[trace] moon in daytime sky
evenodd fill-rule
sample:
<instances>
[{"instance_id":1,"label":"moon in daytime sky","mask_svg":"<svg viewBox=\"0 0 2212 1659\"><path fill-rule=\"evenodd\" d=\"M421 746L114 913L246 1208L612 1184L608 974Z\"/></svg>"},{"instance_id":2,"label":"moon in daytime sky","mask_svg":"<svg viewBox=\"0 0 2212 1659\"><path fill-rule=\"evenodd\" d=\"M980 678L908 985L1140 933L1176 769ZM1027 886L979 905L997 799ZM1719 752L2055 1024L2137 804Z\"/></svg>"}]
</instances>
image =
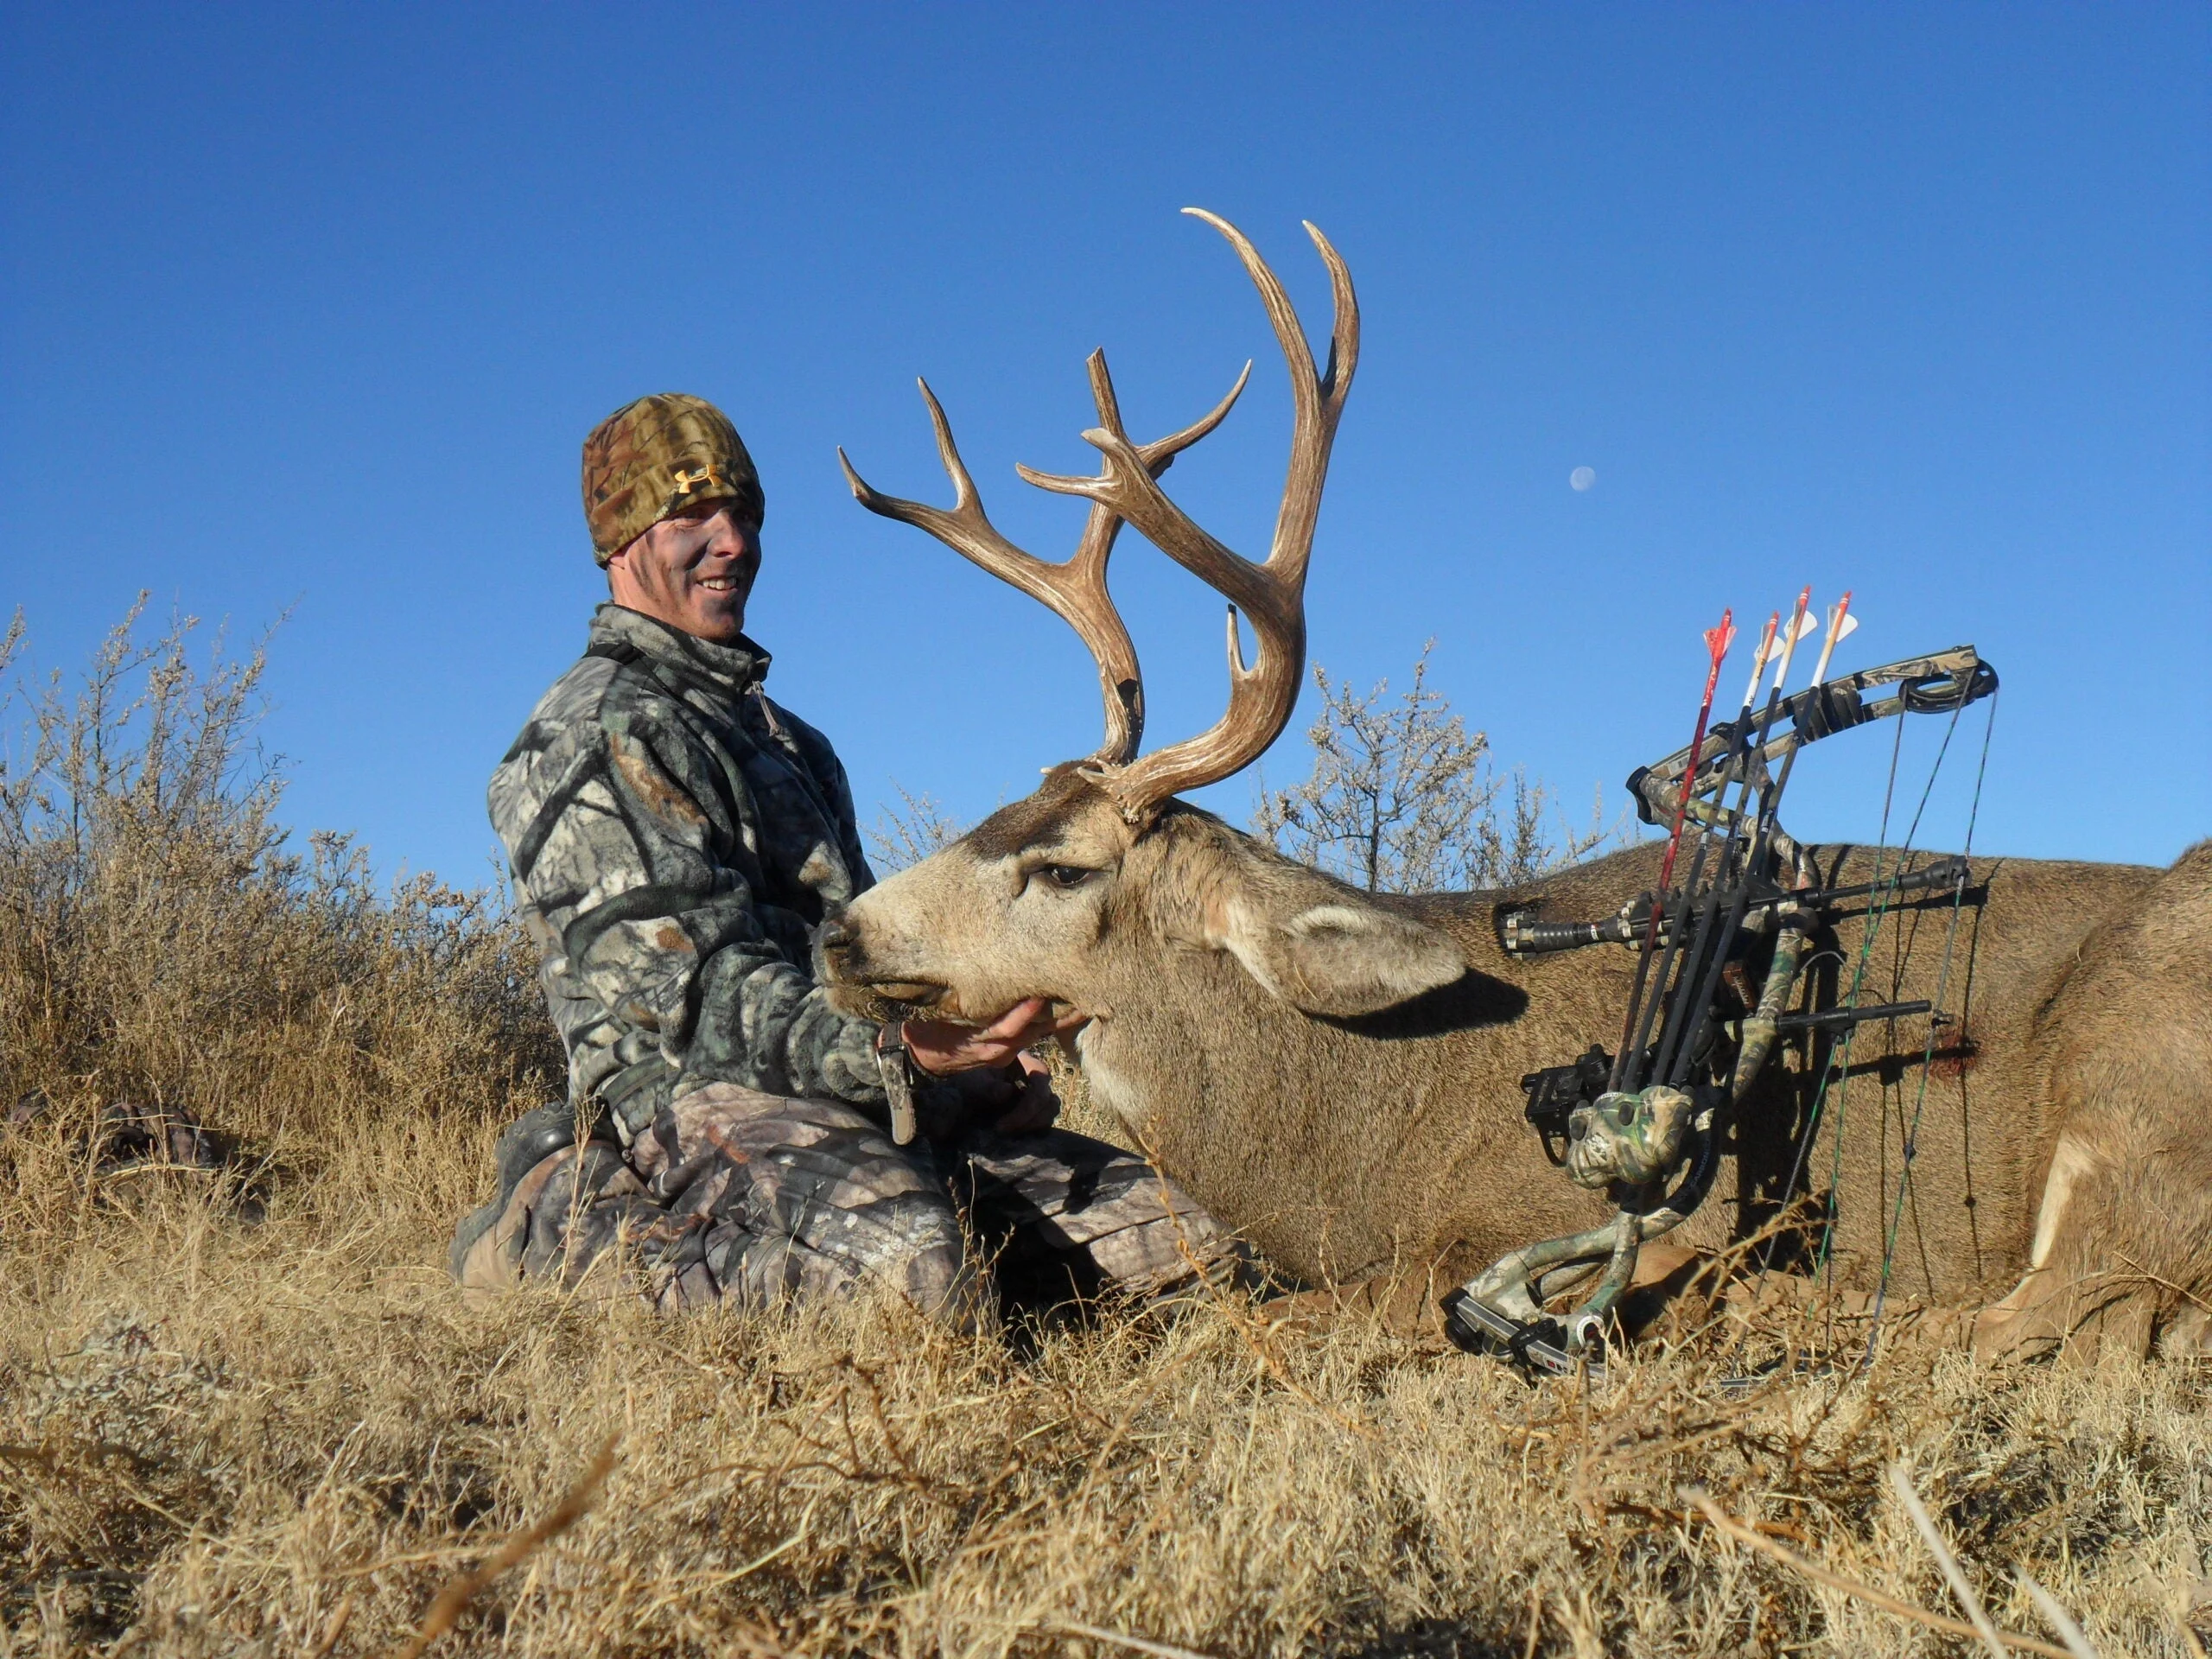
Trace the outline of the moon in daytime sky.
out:
<instances>
[{"instance_id":1,"label":"moon in daytime sky","mask_svg":"<svg viewBox=\"0 0 2212 1659\"><path fill-rule=\"evenodd\" d=\"M1569 481L1572 488L1578 493L1586 492L1592 487L1596 480L1596 474L1594 468L1586 465L1578 467L1571 473Z\"/></svg>"}]
</instances>

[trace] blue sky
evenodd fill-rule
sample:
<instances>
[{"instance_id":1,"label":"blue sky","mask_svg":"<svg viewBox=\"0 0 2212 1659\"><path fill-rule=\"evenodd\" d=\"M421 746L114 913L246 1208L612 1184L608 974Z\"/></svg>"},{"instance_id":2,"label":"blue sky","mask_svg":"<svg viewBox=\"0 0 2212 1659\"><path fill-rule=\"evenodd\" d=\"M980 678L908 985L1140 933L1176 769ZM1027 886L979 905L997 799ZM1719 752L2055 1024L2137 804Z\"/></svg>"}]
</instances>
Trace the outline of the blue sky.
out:
<instances>
[{"instance_id":1,"label":"blue sky","mask_svg":"<svg viewBox=\"0 0 2212 1659\"><path fill-rule=\"evenodd\" d=\"M1103 343L1139 436L1186 423L1255 358L1245 405L1170 475L1177 499L1232 547L1262 550L1280 486L1287 416L1281 364L1234 258L1182 206L1219 210L1260 242L1319 333L1327 294L1298 220L1319 222L1351 262L1366 346L1335 455L1309 589L1313 654L1356 681L1400 676L1433 635L1433 680L1496 747L1577 804L1686 739L1710 619L1852 588L1865 620L1841 666L1974 640L2005 677L1976 844L2014 854L2164 861L2212 828L2212 701L2202 686L2211 607L2212 10L2120 6L106 7L13 4L0 11L0 594L26 612L41 664L74 665L140 588L248 634L276 616L269 742L290 759L292 822L359 830L384 866L487 874L482 781L543 688L575 654L599 587L576 502L577 445L601 415L644 391L694 390L731 410L766 475L768 556L752 629L778 658L771 689L837 741L867 817L898 782L972 817L1096 741L1095 681L1062 625L916 532L862 513L836 474L839 442L881 489L945 499L912 377L938 389L1001 528L1047 557L1071 547L1080 509L1020 486L1011 463L1089 471L1083 356ZM1142 648L1157 741L1211 722L1224 696L1217 601L1134 537L1116 555L1116 590ZM1816 750L1792 785L1799 834L1872 835L1889 746L1865 733ZM1923 838L1956 842L1972 766L1952 765ZM1236 779L1203 798L1241 818L1251 785ZM1924 772L1933 725L1906 752L1908 785Z\"/></svg>"}]
</instances>

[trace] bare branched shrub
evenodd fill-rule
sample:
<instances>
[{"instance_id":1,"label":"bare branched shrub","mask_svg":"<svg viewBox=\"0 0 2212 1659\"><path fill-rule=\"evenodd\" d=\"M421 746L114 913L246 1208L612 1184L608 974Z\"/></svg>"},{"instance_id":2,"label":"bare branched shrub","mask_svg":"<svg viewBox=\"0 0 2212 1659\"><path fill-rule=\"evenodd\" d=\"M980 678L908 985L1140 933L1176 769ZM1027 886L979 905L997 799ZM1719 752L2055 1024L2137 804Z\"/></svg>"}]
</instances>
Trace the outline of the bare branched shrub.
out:
<instances>
[{"instance_id":1,"label":"bare branched shrub","mask_svg":"<svg viewBox=\"0 0 2212 1659\"><path fill-rule=\"evenodd\" d=\"M1285 791L1269 791L1262 774L1251 828L1288 855L1370 891L1422 892L1512 887L1586 855L1610 838L1594 806L1590 827L1579 832L1565 821L1548 788L1518 767L1502 779L1491 762L1486 734L1469 732L1446 697L1425 683L1433 639L1421 650L1406 691L1389 701L1387 678L1363 694L1314 667L1323 706L1306 734L1315 761L1308 779Z\"/></svg>"},{"instance_id":2,"label":"bare branched shrub","mask_svg":"<svg viewBox=\"0 0 2212 1659\"><path fill-rule=\"evenodd\" d=\"M893 786L899 798L900 805L882 804L875 825L866 833L871 861L878 875L887 875L919 862L960 837L966 829L947 815L927 791L916 795L894 781Z\"/></svg>"}]
</instances>

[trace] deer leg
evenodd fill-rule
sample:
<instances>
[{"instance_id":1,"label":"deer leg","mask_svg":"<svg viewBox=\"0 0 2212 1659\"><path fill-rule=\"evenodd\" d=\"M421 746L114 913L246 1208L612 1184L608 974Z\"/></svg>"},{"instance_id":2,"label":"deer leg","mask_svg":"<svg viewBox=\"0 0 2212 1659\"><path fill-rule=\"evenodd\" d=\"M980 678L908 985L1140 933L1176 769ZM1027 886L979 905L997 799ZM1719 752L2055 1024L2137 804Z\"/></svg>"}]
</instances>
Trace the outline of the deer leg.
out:
<instances>
[{"instance_id":1,"label":"deer leg","mask_svg":"<svg viewBox=\"0 0 2212 1659\"><path fill-rule=\"evenodd\" d=\"M2212 1137L2206 1131L2212 1042L2212 842L2183 855L2128 925L2084 949L2083 965L2053 1006L2045 1040L2054 1058L2048 1097L2057 1133L2036 1221L2026 1277L1978 1321L1974 1345L1985 1357L2061 1350L2069 1356L2201 1348L2212 1325Z\"/></svg>"},{"instance_id":2,"label":"deer leg","mask_svg":"<svg viewBox=\"0 0 2212 1659\"><path fill-rule=\"evenodd\" d=\"M2088 1136L2069 1127L2056 1142L2038 1210L2028 1271L2011 1293L1975 1317L1973 1337L1975 1351L1984 1360L2040 1357L2052 1353L2078 1363L2093 1361L2107 1351L2138 1358L2150 1350L2158 1305L2157 1287L2122 1266L2125 1240L2115 1225L2120 1210L2115 1164Z\"/></svg>"}]
</instances>

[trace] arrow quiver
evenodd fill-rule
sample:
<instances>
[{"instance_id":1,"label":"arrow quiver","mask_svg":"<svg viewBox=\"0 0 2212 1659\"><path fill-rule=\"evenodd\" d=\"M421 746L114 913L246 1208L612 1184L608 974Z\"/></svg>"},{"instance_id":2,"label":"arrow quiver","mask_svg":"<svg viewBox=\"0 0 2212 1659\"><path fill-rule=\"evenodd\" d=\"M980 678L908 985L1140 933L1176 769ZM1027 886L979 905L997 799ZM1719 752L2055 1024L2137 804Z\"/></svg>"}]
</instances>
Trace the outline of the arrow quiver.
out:
<instances>
[{"instance_id":1,"label":"arrow quiver","mask_svg":"<svg viewBox=\"0 0 2212 1659\"><path fill-rule=\"evenodd\" d=\"M1948 1018L1925 1001L1789 1012L1811 938L1853 899L1885 906L1910 893L1959 895L1973 884L1966 860L1954 857L1858 886L1821 887L1807 852L1779 826L1777 811L1799 750L1835 733L1904 714L1950 714L1995 690L1998 675L1968 645L1828 680L1787 697L1777 689L1760 711L1714 725L1694 744L1634 772L1626 782L1643 821L1665 826L1681 817L1696 836L1681 879L1659 893L1640 893L1613 916L1590 922L1546 921L1520 912L1500 919L1500 943L1516 957L1613 944L1643 952L1618 1056L1596 1045L1576 1060L1526 1074L1527 1114L1549 1160L1579 1185L1609 1194L1616 1214L1601 1226L1512 1252L1446 1298L1447 1329L1461 1344L1556 1372L1602 1369L1605 1344L1643 1243L1675 1229L1700 1206L1713 1184L1727 1122L1751 1090L1781 1034L1924 1014L1938 1025ZM1596 1269L1597 1284L1576 1307L1555 1314L1547 1307ZM1754 1000L1747 979L1763 950L1766 962ZM1726 988L1731 965L1745 990Z\"/></svg>"}]
</instances>

